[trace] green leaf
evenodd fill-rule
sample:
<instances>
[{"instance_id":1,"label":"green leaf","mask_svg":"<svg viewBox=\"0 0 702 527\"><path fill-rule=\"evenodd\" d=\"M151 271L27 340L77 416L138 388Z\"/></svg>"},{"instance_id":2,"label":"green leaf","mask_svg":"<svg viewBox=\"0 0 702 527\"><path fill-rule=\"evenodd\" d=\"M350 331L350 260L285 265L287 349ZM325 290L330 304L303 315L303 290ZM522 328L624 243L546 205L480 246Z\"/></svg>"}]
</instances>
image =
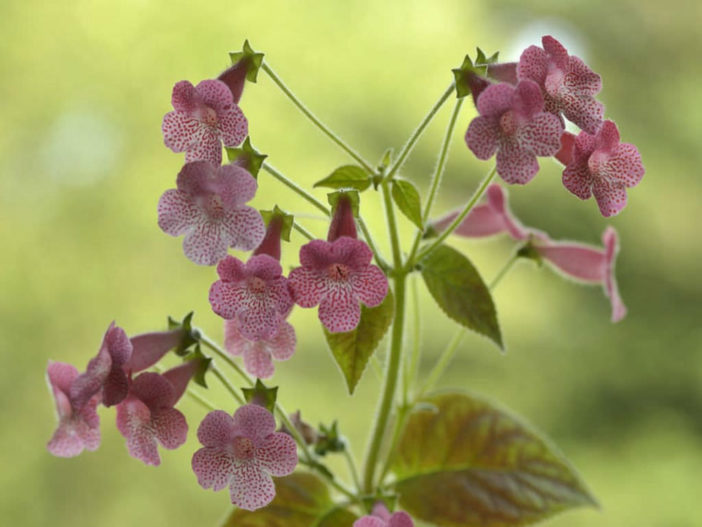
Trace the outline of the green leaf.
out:
<instances>
[{"instance_id":1,"label":"green leaf","mask_svg":"<svg viewBox=\"0 0 702 527\"><path fill-rule=\"evenodd\" d=\"M265 408L272 413L274 412L277 396L278 387L269 388L263 384L264 383L258 378L253 388L241 388L247 403L256 404Z\"/></svg>"},{"instance_id":2,"label":"green leaf","mask_svg":"<svg viewBox=\"0 0 702 527\"><path fill-rule=\"evenodd\" d=\"M175 318L169 316L167 322L169 330L179 329L183 330L184 337L174 351L177 355L182 357L188 354L188 349L193 345L199 342L200 338L199 332L192 327L192 319L194 314L191 310L179 323Z\"/></svg>"},{"instance_id":3,"label":"green leaf","mask_svg":"<svg viewBox=\"0 0 702 527\"><path fill-rule=\"evenodd\" d=\"M421 207L419 193L414 185L410 181L399 179L393 179L392 194L393 199L402 213L421 230L423 227Z\"/></svg>"},{"instance_id":4,"label":"green leaf","mask_svg":"<svg viewBox=\"0 0 702 527\"><path fill-rule=\"evenodd\" d=\"M463 326L489 338L501 349L503 349L502 339L494 304L489 291L473 264L464 256L454 249L445 245L440 245L421 262L423 279L430 293L443 311L451 318Z\"/></svg>"},{"instance_id":5,"label":"green leaf","mask_svg":"<svg viewBox=\"0 0 702 527\"><path fill-rule=\"evenodd\" d=\"M269 226L271 220L275 218L280 218L282 222L281 227L281 232L280 236L283 241L290 242L290 236L294 222L294 216L285 212L276 205L275 205L273 210L261 210L260 212L266 226Z\"/></svg>"},{"instance_id":6,"label":"green leaf","mask_svg":"<svg viewBox=\"0 0 702 527\"><path fill-rule=\"evenodd\" d=\"M324 456L330 452L343 452L346 448L346 443L340 435L338 431L338 422L335 420L329 428L321 423L319 429L320 429L314 449L317 455Z\"/></svg>"},{"instance_id":7,"label":"green leaf","mask_svg":"<svg viewBox=\"0 0 702 527\"><path fill-rule=\"evenodd\" d=\"M193 377L193 381L204 388L208 388L206 381L206 375L212 361L212 358L205 356L202 352L198 342L193 351L184 357L184 361L199 361L198 367Z\"/></svg>"},{"instance_id":8,"label":"green leaf","mask_svg":"<svg viewBox=\"0 0 702 527\"><path fill-rule=\"evenodd\" d=\"M338 506L333 502L327 485L321 478L314 474L307 472L296 472L289 476L274 479L276 487L276 497L268 506L253 512L236 509L225 520L221 527L351 527L358 516L343 508Z\"/></svg>"},{"instance_id":9,"label":"green leaf","mask_svg":"<svg viewBox=\"0 0 702 527\"><path fill-rule=\"evenodd\" d=\"M392 321L394 313L394 303L392 291L388 290L388 294L381 304L372 308L362 305L361 310L361 318L359 324L355 330L344 333L332 333L324 329L326 339L332 353L346 380L349 393L353 393L370 358L384 336Z\"/></svg>"},{"instance_id":10,"label":"green leaf","mask_svg":"<svg viewBox=\"0 0 702 527\"><path fill-rule=\"evenodd\" d=\"M248 42L246 39L240 52L231 52L229 53L232 65L235 65L242 60L245 60L249 62L246 75L246 79L252 82L256 83L258 72L263 62L264 54L262 53L255 52Z\"/></svg>"},{"instance_id":11,"label":"green leaf","mask_svg":"<svg viewBox=\"0 0 702 527\"><path fill-rule=\"evenodd\" d=\"M256 179L262 165L268 156L266 154L262 154L254 148L248 135L241 146L242 147L233 148L225 147L228 159L232 163L237 161Z\"/></svg>"},{"instance_id":12,"label":"green leaf","mask_svg":"<svg viewBox=\"0 0 702 527\"><path fill-rule=\"evenodd\" d=\"M560 452L530 427L505 411L482 399L466 394L453 392L433 395L425 400L438 408L438 413L422 412L411 414L400 439L392 470L397 475L396 489L399 493L401 506L416 518L447 527L510 527L531 524L573 507L598 505L577 473Z\"/></svg>"},{"instance_id":13,"label":"green leaf","mask_svg":"<svg viewBox=\"0 0 702 527\"><path fill-rule=\"evenodd\" d=\"M313 185L315 187L325 187L334 189L349 188L355 189L359 191L365 191L371 184L371 180L368 174L360 167L353 165L345 165L334 170L331 174Z\"/></svg>"}]
</instances>

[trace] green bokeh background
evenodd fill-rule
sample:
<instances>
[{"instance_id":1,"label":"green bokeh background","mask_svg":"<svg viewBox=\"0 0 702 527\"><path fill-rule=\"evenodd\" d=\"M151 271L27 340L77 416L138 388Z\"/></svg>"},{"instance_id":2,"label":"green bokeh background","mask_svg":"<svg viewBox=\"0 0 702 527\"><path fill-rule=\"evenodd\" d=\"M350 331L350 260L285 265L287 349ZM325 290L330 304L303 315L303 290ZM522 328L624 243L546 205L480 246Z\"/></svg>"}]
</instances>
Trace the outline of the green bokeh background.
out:
<instances>
[{"instance_id":1,"label":"green bokeh background","mask_svg":"<svg viewBox=\"0 0 702 527\"><path fill-rule=\"evenodd\" d=\"M182 449L162 452L163 464L156 470L128 457L111 410L102 412L104 441L99 451L70 460L52 458L44 448L54 426L53 408L43 376L49 358L83 366L96 350L103 332L113 318L131 334L162 327L165 317L195 310L197 323L219 338L220 322L207 306L207 291L215 270L194 266L182 256L180 243L157 230L155 206L161 192L172 186L183 159L164 148L159 126L176 80L212 78L227 65L227 54L248 38L311 108L369 159L378 159L387 146L399 147L450 81L450 72L476 44L514 60L519 49L548 31L575 47L603 77L607 115L618 122L624 140L638 144L648 171L641 185L630 191L630 205L610 223L599 216L594 202L581 202L563 190L557 165L547 160L534 182L510 192L514 210L527 223L557 236L595 243L608 222L620 231L622 248L618 264L619 287L631 313L621 324L610 325L608 303L598 288L581 288L529 263L518 266L495 291L508 354L502 357L482 338L467 336L443 384L464 387L495 397L549 434L574 462L601 501L603 511L575 510L544 523L552 527L682 527L702 524L699 496L702 467L702 349L699 211L702 122L699 22L702 18L700 2L633 0L516 1L311 1L185 2L181 1L7 0L0 3L0 116L0 237L3 249L0 277L2 428L0 434L0 524L17 526L214 525L227 509L227 494L200 490L189 466L196 443L193 432ZM312 423L338 418L358 457L363 453L380 381L369 369L352 400L325 347L313 310L296 310L292 317L300 335L297 356L278 367L274 380L288 409L299 407ZM263 74L256 85L248 85L242 102L256 146L281 170L306 187L349 160L302 117ZM464 203L489 165L472 158L461 137L474 111L469 104L461 115L438 211ZM450 108L446 105L403 170L405 175L425 189ZM455 330L421 289L424 372ZM263 173L255 206L268 209L274 204L308 215L300 220L321 236L326 227L306 204ZM490 279L513 248L506 239L476 243L454 240ZM385 237L378 199L369 192L361 207L378 238ZM193 431L204 412L187 398L181 403ZM300 238L285 248L285 265L294 265ZM227 409L233 407L215 386L209 396ZM414 231L403 219L405 239Z\"/></svg>"}]
</instances>

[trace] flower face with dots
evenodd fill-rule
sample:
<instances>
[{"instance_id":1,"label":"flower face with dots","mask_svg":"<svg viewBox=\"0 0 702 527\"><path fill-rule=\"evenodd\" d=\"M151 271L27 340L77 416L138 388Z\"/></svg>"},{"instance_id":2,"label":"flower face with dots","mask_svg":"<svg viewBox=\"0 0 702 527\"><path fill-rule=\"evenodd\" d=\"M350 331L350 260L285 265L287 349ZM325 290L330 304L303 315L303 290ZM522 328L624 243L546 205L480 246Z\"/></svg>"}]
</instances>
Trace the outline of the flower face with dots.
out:
<instances>
[{"instance_id":1,"label":"flower face with dots","mask_svg":"<svg viewBox=\"0 0 702 527\"><path fill-rule=\"evenodd\" d=\"M284 361L290 359L295 352L296 342L295 330L291 324L286 321L282 322L274 334L265 339L251 340L243 336L237 320L226 320L225 325L225 350L233 356L243 356L244 366L248 373L260 379L270 378L274 372L273 358L277 361Z\"/></svg>"},{"instance_id":2,"label":"flower face with dots","mask_svg":"<svg viewBox=\"0 0 702 527\"><path fill-rule=\"evenodd\" d=\"M606 217L616 215L626 206L627 200L626 188L636 186L641 180L645 172L639 152L634 145L620 142L619 132L614 122L606 120L594 136L582 131L575 139L572 156L563 173L563 184L571 193L584 200L594 196L602 215Z\"/></svg>"},{"instance_id":3,"label":"flower face with dots","mask_svg":"<svg viewBox=\"0 0 702 527\"><path fill-rule=\"evenodd\" d=\"M225 257L229 247L246 251L254 249L263 239L265 232L263 219L257 210L245 204L255 196L257 188L256 180L244 169L233 164L217 167L206 161L196 161L183 166L177 178L177 189L167 190L161 197L158 204L158 224L163 231L172 236L184 235L183 248L186 255L193 262L202 265L213 265Z\"/></svg>"},{"instance_id":4,"label":"flower face with dots","mask_svg":"<svg viewBox=\"0 0 702 527\"><path fill-rule=\"evenodd\" d=\"M293 472L298 461L295 441L289 435L275 431L276 427L274 416L264 408L253 404L248 404L237 409L233 416L219 409L208 414L198 428L198 439L204 447L195 452L192 459L192 467L202 487L220 491L229 485L232 504L249 511L265 507L275 498L275 488L272 478L286 476Z\"/></svg>"},{"instance_id":5,"label":"flower face with dots","mask_svg":"<svg viewBox=\"0 0 702 527\"><path fill-rule=\"evenodd\" d=\"M228 320L236 320L241 335L250 340L259 340L272 338L294 305L288 287L287 279L282 274L282 267L277 260L266 254L259 254L251 257L245 264L232 256L228 256L218 264L217 269L220 279L212 285L209 295L210 302L215 313Z\"/></svg>"},{"instance_id":6,"label":"flower face with dots","mask_svg":"<svg viewBox=\"0 0 702 527\"><path fill-rule=\"evenodd\" d=\"M592 71L580 58L568 55L567 50L555 38L545 35L542 39L543 49L532 45L522 53L517 69L519 80L529 79L537 83L543 91L546 111L559 115L563 114L566 118L588 133L594 134L602 123L605 107L593 97L601 91L602 85L600 76Z\"/></svg>"},{"instance_id":7,"label":"flower face with dots","mask_svg":"<svg viewBox=\"0 0 702 527\"><path fill-rule=\"evenodd\" d=\"M497 172L505 182L515 184L526 184L535 176L539 169L536 156L553 156L559 149L564 124L554 115L544 111L544 103L540 88L533 81L525 80L519 82L516 86L506 83L492 84L481 93L477 101L477 108L480 115L472 120L467 130L465 138L467 145L479 160L487 160L497 153Z\"/></svg>"},{"instance_id":8,"label":"flower face with dots","mask_svg":"<svg viewBox=\"0 0 702 527\"><path fill-rule=\"evenodd\" d=\"M295 302L302 307L310 308L319 305L319 318L323 325L332 333L353 331L360 321L360 303L373 307L381 304L388 292L388 281L383 272L376 265L371 265L372 253L366 243L343 235L332 242L313 240L302 247L300 251L300 260L301 266L290 272L289 283Z\"/></svg>"},{"instance_id":9,"label":"flower face with dots","mask_svg":"<svg viewBox=\"0 0 702 527\"><path fill-rule=\"evenodd\" d=\"M353 527L414 527L414 523L411 517L405 511L398 511L391 514L388 510L385 505L380 502L373 507L372 514L361 518L354 522Z\"/></svg>"},{"instance_id":10,"label":"flower face with dots","mask_svg":"<svg viewBox=\"0 0 702 527\"><path fill-rule=\"evenodd\" d=\"M186 162L201 160L208 161L218 166L222 161L222 144L231 147L239 145L246 137L248 130L248 122L234 100L232 93L225 83L219 80L204 80L194 87L189 81L180 81L173 87L172 102L174 110L164 116L162 126L165 145L175 152L186 152Z\"/></svg>"}]
</instances>

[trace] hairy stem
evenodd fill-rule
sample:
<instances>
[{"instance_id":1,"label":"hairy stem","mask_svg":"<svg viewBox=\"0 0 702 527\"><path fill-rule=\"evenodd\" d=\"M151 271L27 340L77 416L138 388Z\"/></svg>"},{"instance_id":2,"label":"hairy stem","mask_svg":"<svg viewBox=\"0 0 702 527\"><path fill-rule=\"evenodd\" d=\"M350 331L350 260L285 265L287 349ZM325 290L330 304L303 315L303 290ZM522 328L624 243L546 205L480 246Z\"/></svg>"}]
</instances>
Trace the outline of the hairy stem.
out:
<instances>
[{"instance_id":1,"label":"hairy stem","mask_svg":"<svg viewBox=\"0 0 702 527\"><path fill-rule=\"evenodd\" d=\"M435 115L453 92L455 87L454 83L450 83L452 84L448 87L414 131L398 155L398 157L385 176L385 180L391 180L404 163L406 159L413 149L423 132L432 120Z\"/></svg>"},{"instance_id":2,"label":"hairy stem","mask_svg":"<svg viewBox=\"0 0 702 527\"><path fill-rule=\"evenodd\" d=\"M335 143L345 151L367 171L371 174L375 174L374 168L358 153L327 126L318 119L283 82L280 78L264 60L262 68L282 91L304 115Z\"/></svg>"}]
</instances>

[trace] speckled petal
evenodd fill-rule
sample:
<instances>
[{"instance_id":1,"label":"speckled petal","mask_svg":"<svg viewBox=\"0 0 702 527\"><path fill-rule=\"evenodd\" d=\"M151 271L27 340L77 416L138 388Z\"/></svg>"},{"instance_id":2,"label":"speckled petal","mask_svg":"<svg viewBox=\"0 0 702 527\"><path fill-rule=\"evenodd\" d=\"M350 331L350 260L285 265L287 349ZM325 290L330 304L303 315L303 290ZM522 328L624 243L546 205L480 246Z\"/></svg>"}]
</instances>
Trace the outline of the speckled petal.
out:
<instances>
[{"instance_id":1,"label":"speckled petal","mask_svg":"<svg viewBox=\"0 0 702 527\"><path fill-rule=\"evenodd\" d=\"M350 268L359 270L369 265L373 257L372 251L364 241L343 236L331 243L329 251L329 259L330 263L341 263L349 266Z\"/></svg>"},{"instance_id":2,"label":"speckled petal","mask_svg":"<svg viewBox=\"0 0 702 527\"><path fill-rule=\"evenodd\" d=\"M192 226L196 221L199 212L194 204L187 195L180 191L175 189L169 189L160 197L158 205L158 224L162 231L172 236L179 236L185 234Z\"/></svg>"},{"instance_id":3,"label":"speckled petal","mask_svg":"<svg viewBox=\"0 0 702 527\"><path fill-rule=\"evenodd\" d=\"M255 446L259 446L266 437L274 432L276 427L274 417L269 411L262 407L254 404L247 404L237 409L233 417L234 421L233 427L235 434L246 437L252 440Z\"/></svg>"},{"instance_id":4,"label":"speckled petal","mask_svg":"<svg viewBox=\"0 0 702 527\"><path fill-rule=\"evenodd\" d=\"M127 441L127 446L130 456L140 460L146 464L156 466L160 464L160 457L158 451L156 439L150 427L151 413L146 405L135 397L129 397L117 406L117 428Z\"/></svg>"},{"instance_id":5,"label":"speckled petal","mask_svg":"<svg viewBox=\"0 0 702 527\"><path fill-rule=\"evenodd\" d=\"M203 127L206 125L201 125L201 133L198 135L196 143L187 149L185 158L186 162L200 161L198 160L208 161L216 166L220 166L222 161L222 147L219 136L212 131Z\"/></svg>"},{"instance_id":6,"label":"speckled petal","mask_svg":"<svg viewBox=\"0 0 702 527\"><path fill-rule=\"evenodd\" d=\"M243 251L250 251L256 248L261 242L265 235L265 225L262 216L256 209L246 206L228 212L225 216L222 225L228 239L228 245L233 248Z\"/></svg>"},{"instance_id":7,"label":"speckled petal","mask_svg":"<svg viewBox=\"0 0 702 527\"><path fill-rule=\"evenodd\" d=\"M406 512L402 511L397 512L393 513L388 523L388 527L414 527L414 523L410 516Z\"/></svg>"},{"instance_id":8,"label":"speckled petal","mask_svg":"<svg viewBox=\"0 0 702 527\"><path fill-rule=\"evenodd\" d=\"M70 422L60 423L47 445L47 449L53 456L68 458L77 456L86 448L83 440L75 428ZM98 433L98 442L99 440L99 430Z\"/></svg>"},{"instance_id":9,"label":"speckled petal","mask_svg":"<svg viewBox=\"0 0 702 527\"><path fill-rule=\"evenodd\" d=\"M169 408L153 415L151 425L153 428L155 436L164 448L171 449L175 449L184 444L187 438L188 427L184 415L178 410L174 408Z\"/></svg>"},{"instance_id":10,"label":"speckled petal","mask_svg":"<svg viewBox=\"0 0 702 527\"><path fill-rule=\"evenodd\" d=\"M261 379L265 379L269 378L273 375L275 370L271 355L263 341L252 342L245 349L243 353L244 366L246 371L251 375Z\"/></svg>"},{"instance_id":11,"label":"speckled petal","mask_svg":"<svg viewBox=\"0 0 702 527\"><path fill-rule=\"evenodd\" d=\"M596 200L601 213L605 217L610 217L618 214L626 206L627 200L626 188L620 182L612 182L598 177L593 183L592 192Z\"/></svg>"},{"instance_id":12,"label":"speckled petal","mask_svg":"<svg viewBox=\"0 0 702 527\"><path fill-rule=\"evenodd\" d=\"M568 92L560 95L558 102L559 108L565 117L586 132L590 134L595 134L601 125L603 120L605 108L603 104L595 99L590 97L583 97L572 94Z\"/></svg>"},{"instance_id":13,"label":"speckled petal","mask_svg":"<svg viewBox=\"0 0 702 527\"><path fill-rule=\"evenodd\" d=\"M542 112L544 105L544 99L539 85L530 79L520 80L516 86L512 98L511 109L521 116L527 119L531 119L536 114Z\"/></svg>"},{"instance_id":14,"label":"speckled petal","mask_svg":"<svg viewBox=\"0 0 702 527\"><path fill-rule=\"evenodd\" d=\"M602 83L601 76L593 71L579 58L574 56L569 56L567 72L564 78L564 85L570 90L580 95L595 96L602 90Z\"/></svg>"},{"instance_id":15,"label":"speckled petal","mask_svg":"<svg viewBox=\"0 0 702 527\"><path fill-rule=\"evenodd\" d=\"M607 161L604 168L606 173L614 175L615 179L626 187L634 187L640 182L645 172L638 149L633 144L623 143L616 147L615 152Z\"/></svg>"},{"instance_id":16,"label":"speckled petal","mask_svg":"<svg viewBox=\"0 0 702 527\"><path fill-rule=\"evenodd\" d=\"M272 257L266 254L261 254L250 257L246 264L246 271L248 275L258 277L265 281L282 280L284 285L284 279L282 279L282 267L279 261Z\"/></svg>"},{"instance_id":17,"label":"speckled petal","mask_svg":"<svg viewBox=\"0 0 702 527\"><path fill-rule=\"evenodd\" d=\"M225 146L232 147L237 146L242 143L248 134L248 121L239 107L235 103L232 107L218 114L218 128L221 134L222 141Z\"/></svg>"},{"instance_id":18,"label":"speckled petal","mask_svg":"<svg viewBox=\"0 0 702 527\"><path fill-rule=\"evenodd\" d=\"M542 45L550 60L554 63L557 68L565 71L568 66L569 55L565 47L557 40L548 34L547 36L542 37Z\"/></svg>"},{"instance_id":19,"label":"speckled petal","mask_svg":"<svg viewBox=\"0 0 702 527\"><path fill-rule=\"evenodd\" d=\"M229 164L218 168L213 186L217 193L222 199L223 206L230 209L234 209L242 207L255 196L258 186L257 182L249 172L243 168L233 164Z\"/></svg>"},{"instance_id":20,"label":"speckled petal","mask_svg":"<svg viewBox=\"0 0 702 527\"><path fill-rule=\"evenodd\" d=\"M357 327L360 320L361 309L359 300L352 292L349 287L337 286L329 291L321 301L318 314L321 322L332 333L346 332L351 331Z\"/></svg>"},{"instance_id":21,"label":"speckled petal","mask_svg":"<svg viewBox=\"0 0 702 527\"><path fill-rule=\"evenodd\" d=\"M380 304L386 297L388 290L388 282L387 278L380 268L374 265L370 265L361 271L350 275L350 281L354 295L369 307L374 307Z\"/></svg>"},{"instance_id":22,"label":"speckled petal","mask_svg":"<svg viewBox=\"0 0 702 527\"><path fill-rule=\"evenodd\" d=\"M206 447L219 448L225 447L232 441L236 434L233 417L229 414L221 410L216 410L207 414L207 415L200 424L197 431L197 437L201 444Z\"/></svg>"},{"instance_id":23,"label":"speckled petal","mask_svg":"<svg viewBox=\"0 0 702 527\"><path fill-rule=\"evenodd\" d=\"M326 281L319 271L302 267L298 267L291 271L288 278L288 282L295 302L300 306L304 308L310 308L318 305L327 291Z\"/></svg>"},{"instance_id":24,"label":"speckled petal","mask_svg":"<svg viewBox=\"0 0 702 527\"><path fill-rule=\"evenodd\" d=\"M592 194L591 176L587 164L573 160L564 170L562 176L562 181L567 190L581 199L585 200L590 198Z\"/></svg>"},{"instance_id":25,"label":"speckled petal","mask_svg":"<svg viewBox=\"0 0 702 527\"><path fill-rule=\"evenodd\" d=\"M203 125L197 120L182 113L173 111L164 115L162 123L162 130L165 146L177 153L181 152L185 152L194 148L200 140Z\"/></svg>"},{"instance_id":26,"label":"speckled petal","mask_svg":"<svg viewBox=\"0 0 702 527\"><path fill-rule=\"evenodd\" d=\"M261 446L256 451L256 458L262 468L273 476L280 477L286 476L292 473L295 469L298 462L296 441L289 435L284 433L273 433L266 438Z\"/></svg>"},{"instance_id":27,"label":"speckled petal","mask_svg":"<svg viewBox=\"0 0 702 527\"><path fill-rule=\"evenodd\" d=\"M130 396L136 397L149 408L151 412L155 412L165 408L170 408L175 405L176 399L175 390L171 383L162 375L155 372L144 372L134 379L130 388Z\"/></svg>"},{"instance_id":28,"label":"speckled petal","mask_svg":"<svg viewBox=\"0 0 702 527\"><path fill-rule=\"evenodd\" d=\"M493 117L478 116L472 120L466 132L465 141L468 147L478 159L483 160L489 159L496 153L498 146L498 140L501 134L498 120Z\"/></svg>"},{"instance_id":29,"label":"speckled petal","mask_svg":"<svg viewBox=\"0 0 702 527\"><path fill-rule=\"evenodd\" d=\"M544 83L548 68L548 58L546 53L541 47L531 45L521 54L517 69L517 74L519 79L530 79L541 85Z\"/></svg>"},{"instance_id":30,"label":"speckled petal","mask_svg":"<svg viewBox=\"0 0 702 527\"><path fill-rule=\"evenodd\" d=\"M231 502L235 505L245 510L253 511L266 506L272 501L275 496L275 487L271 476L266 473L255 463L246 463L235 466L234 472L230 486L230 492Z\"/></svg>"},{"instance_id":31,"label":"speckled petal","mask_svg":"<svg viewBox=\"0 0 702 527\"><path fill-rule=\"evenodd\" d=\"M561 146L561 137L563 133L563 125L559 118L552 114L544 112L540 112L533 116L529 123L524 126L519 128L517 141L521 147L530 150L537 156L553 156L558 152Z\"/></svg>"},{"instance_id":32,"label":"speckled petal","mask_svg":"<svg viewBox=\"0 0 702 527\"><path fill-rule=\"evenodd\" d=\"M200 486L206 489L211 488L215 491L221 490L227 487L230 483L236 462L232 455L222 448L205 447L196 451L192 459L191 466L198 479Z\"/></svg>"},{"instance_id":33,"label":"speckled petal","mask_svg":"<svg viewBox=\"0 0 702 527\"><path fill-rule=\"evenodd\" d=\"M197 218L197 222L193 229L188 232L183 241L183 249L187 258L199 265L206 265L210 266L216 264L227 255L228 243L228 239L221 234L224 229L223 223L209 221L206 215L202 214Z\"/></svg>"},{"instance_id":34,"label":"speckled petal","mask_svg":"<svg viewBox=\"0 0 702 527\"><path fill-rule=\"evenodd\" d=\"M210 79L201 81L197 86L196 89L205 104L209 107L213 109L218 113L225 110L233 105L233 96L226 84L219 80Z\"/></svg>"},{"instance_id":35,"label":"speckled petal","mask_svg":"<svg viewBox=\"0 0 702 527\"><path fill-rule=\"evenodd\" d=\"M538 171L539 167L535 154L529 150L520 147L512 143L506 143L502 145L497 154L497 172L504 181L511 184L525 184L532 180Z\"/></svg>"},{"instance_id":36,"label":"speckled petal","mask_svg":"<svg viewBox=\"0 0 702 527\"><path fill-rule=\"evenodd\" d=\"M194 117L200 109L203 102L202 98L195 87L186 79L175 84L173 88L171 100L172 105L176 112L182 113L189 117Z\"/></svg>"},{"instance_id":37,"label":"speckled petal","mask_svg":"<svg viewBox=\"0 0 702 527\"><path fill-rule=\"evenodd\" d=\"M283 321L276 335L269 341L269 345L273 358L280 361L288 360L294 355L296 347L296 336L294 328L291 324L286 321Z\"/></svg>"},{"instance_id":38,"label":"speckled petal","mask_svg":"<svg viewBox=\"0 0 702 527\"><path fill-rule=\"evenodd\" d=\"M214 312L226 320L231 320L236 318L240 310L251 302L251 296L248 292L245 283L241 282L226 282L221 280L216 282L211 286L209 294L209 301Z\"/></svg>"},{"instance_id":39,"label":"speckled petal","mask_svg":"<svg viewBox=\"0 0 702 527\"><path fill-rule=\"evenodd\" d=\"M211 182L215 176L216 172L216 168L211 162L199 160L186 163L178 173L176 181L177 189L190 197L200 197L212 193Z\"/></svg>"},{"instance_id":40,"label":"speckled petal","mask_svg":"<svg viewBox=\"0 0 702 527\"><path fill-rule=\"evenodd\" d=\"M493 84L486 88L479 96L477 102L477 107L478 111L481 116L489 116L499 118L503 113L511 108L513 96L515 91L515 87L507 83Z\"/></svg>"}]
</instances>

